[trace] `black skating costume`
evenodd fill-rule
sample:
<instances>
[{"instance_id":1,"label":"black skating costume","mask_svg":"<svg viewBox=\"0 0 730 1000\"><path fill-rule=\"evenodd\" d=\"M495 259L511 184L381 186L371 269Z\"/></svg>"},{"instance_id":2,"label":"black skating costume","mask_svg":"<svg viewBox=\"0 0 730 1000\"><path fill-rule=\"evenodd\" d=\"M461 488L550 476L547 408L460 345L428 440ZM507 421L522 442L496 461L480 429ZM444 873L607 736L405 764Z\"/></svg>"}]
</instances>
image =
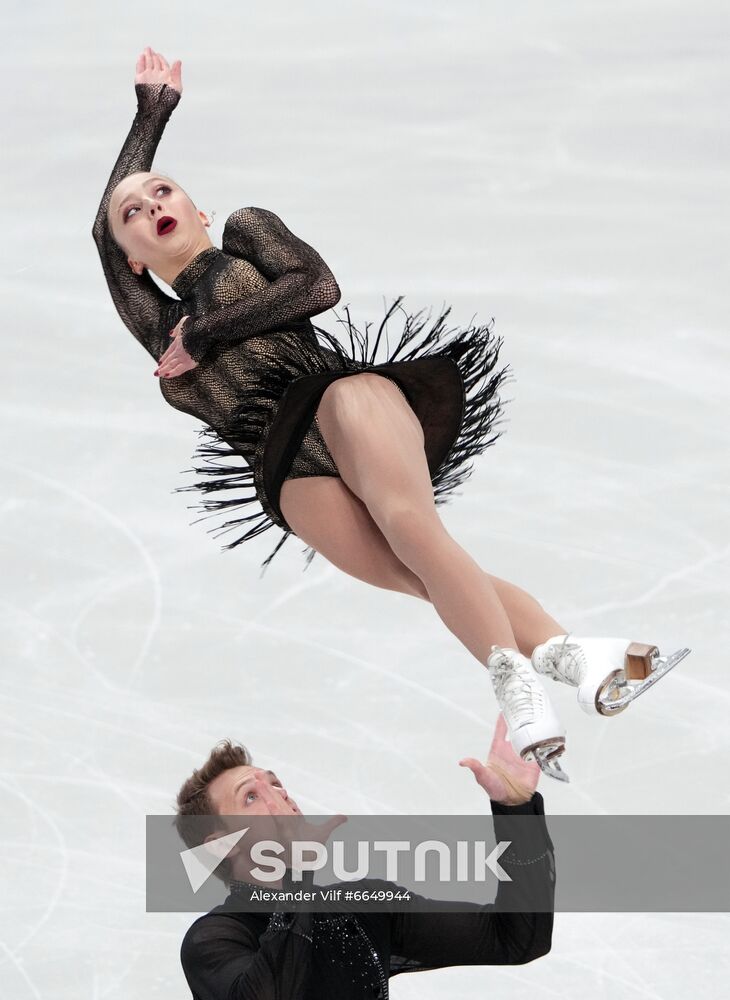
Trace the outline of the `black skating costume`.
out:
<instances>
[{"instance_id":1,"label":"black skating costume","mask_svg":"<svg viewBox=\"0 0 730 1000\"><path fill-rule=\"evenodd\" d=\"M554 848L544 817L544 799L536 791L529 802L514 807L491 801L496 842L510 842L510 848L498 860L513 882L500 881L494 904L472 904L460 911L426 911L414 912L315 913L247 910L244 900L250 899L251 884L231 882L228 900L196 920L187 931L181 947L181 963L194 1000L279 1000L388 1000L390 978L400 974L461 965L521 965L546 955L552 948L556 878ZM524 815L543 816L529 829L509 817ZM349 883L352 887L397 888L394 882ZM284 888L303 888L289 878ZM311 876L305 888L312 888Z\"/></svg>"},{"instance_id":2,"label":"black skating costume","mask_svg":"<svg viewBox=\"0 0 730 1000\"><path fill-rule=\"evenodd\" d=\"M448 307L433 322L421 312L409 315L396 298L373 336L370 323L360 332L346 312L344 343L309 320L337 304L341 294L333 275L318 253L289 230L274 212L252 206L233 212L225 224L221 249L211 246L194 257L171 283L179 299L167 295L146 272L136 276L109 230L107 210L113 189L127 174L150 169L162 132L181 95L167 84L136 84L137 113L104 192L92 231L112 298L125 325L157 361L171 343L170 331L187 315L181 334L184 347L199 366L174 378L160 378L160 389L168 404L205 422L193 469L199 480L178 490L199 490L203 495L197 509L230 516L212 531L246 530L224 547L229 549L277 525L284 532L264 567L292 532L279 509L279 494L285 479L339 474L314 418L322 393L333 380L367 369L394 380L422 423L436 504L440 504L471 474L471 460L501 436L494 428L503 408L497 392L510 367L495 370L502 341L492 333L491 325L447 330ZM401 312L403 327L394 347L389 346L385 321Z\"/></svg>"}]
</instances>

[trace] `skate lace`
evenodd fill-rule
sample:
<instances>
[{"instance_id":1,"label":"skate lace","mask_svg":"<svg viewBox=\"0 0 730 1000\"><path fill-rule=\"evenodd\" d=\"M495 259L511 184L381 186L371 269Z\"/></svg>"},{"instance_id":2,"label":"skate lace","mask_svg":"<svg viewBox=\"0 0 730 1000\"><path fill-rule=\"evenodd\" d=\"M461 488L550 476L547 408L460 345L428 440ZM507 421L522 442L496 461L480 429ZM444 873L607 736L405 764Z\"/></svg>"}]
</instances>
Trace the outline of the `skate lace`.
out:
<instances>
[{"instance_id":1,"label":"skate lace","mask_svg":"<svg viewBox=\"0 0 730 1000\"><path fill-rule=\"evenodd\" d=\"M562 642L549 647L548 664L553 676L561 677L577 687L581 683L584 664L584 657L580 645L575 643L569 643L567 634Z\"/></svg>"},{"instance_id":2,"label":"skate lace","mask_svg":"<svg viewBox=\"0 0 730 1000\"><path fill-rule=\"evenodd\" d=\"M525 671L521 669L521 664L515 663L507 656L503 656L497 663L492 666L492 676L496 695L502 709L515 721L525 722L532 718L540 696L539 687L530 681Z\"/></svg>"}]
</instances>

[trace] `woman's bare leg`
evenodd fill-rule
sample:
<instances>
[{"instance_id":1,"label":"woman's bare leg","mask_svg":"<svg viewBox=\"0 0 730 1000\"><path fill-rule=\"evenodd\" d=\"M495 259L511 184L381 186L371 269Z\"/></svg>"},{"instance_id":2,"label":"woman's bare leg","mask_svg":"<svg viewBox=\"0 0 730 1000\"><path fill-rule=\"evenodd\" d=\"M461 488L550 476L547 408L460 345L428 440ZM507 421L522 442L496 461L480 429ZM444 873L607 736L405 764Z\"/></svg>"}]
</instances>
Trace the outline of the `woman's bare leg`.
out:
<instances>
[{"instance_id":1,"label":"woman's bare leg","mask_svg":"<svg viewBox=\"0 0 730 1000\"><path fill-rule=\"evenodd\" d=\"M430 602L429 594L419 577L399 560L364 504L341 479L333 477L304 477L285 481L280 494L282 512L295 534L343 572L371 585L422 599ZM518 649L528 657L537 644L566 631L542 608L538 601L519 586L490 574L485 574L497 593L510 621Z\"/></svg>"},{"instance_id":2,"label":"woman's bare leg","mask_svg":"<svg viewBox=\"0 0 730 1000\"><path fill-rule=\"evenodd\" d=\"M516 641L516 648L529 658L537 645L559 635L567 634L569 630L556 621L531 594L517 585L488 573L486 573L500 600L509 618Z\"/></svg>"},{"instance_id":3,"label":"woman's bare leg","mask_svg":"<svg viewBox=\"0 0 730 1000\"><path fill-rule=\"evenodd\" d=\"M317 476L286 480L281 489L279 501L283 515L295 534L345 573L371 585L428 600L428 595L419 578L395 556L387 541L364 505L340 478Z\"/></svg>"},{"instance_id":4,"label":"woman's bare leg","mask_svg":"<svg viewBox=\"0 0 730 1000\"><path fill-rule=\"evenodd\" d=\"M517 640L508 614L491 579L447 532L436 510L420 422L394 385L374 373L364 373L335 381L323 394L318 411L319 428L337 465L343 481L364 504L396 557L422 582L435 609L446 625L480 662L485 664L493 645L517 647ZM538 642L562 631L548 615Z\"/></svg>"}]
</instances>

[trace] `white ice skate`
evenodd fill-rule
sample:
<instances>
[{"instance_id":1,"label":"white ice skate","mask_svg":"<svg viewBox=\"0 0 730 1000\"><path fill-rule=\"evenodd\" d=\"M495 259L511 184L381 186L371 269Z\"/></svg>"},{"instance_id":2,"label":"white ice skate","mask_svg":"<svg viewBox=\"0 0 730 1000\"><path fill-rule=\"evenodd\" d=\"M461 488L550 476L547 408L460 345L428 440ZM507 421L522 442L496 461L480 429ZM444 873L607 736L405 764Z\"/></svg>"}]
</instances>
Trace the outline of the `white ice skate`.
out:
<instances>
[{"instance_id":1,"label":"white ice skate","mask_svg":"<svg viewBox=\"0 0 730 1000\"><path fill-rule=\"evenodd\" d=\"M565 731L557 717L543 684L533 667L529 658L511 648L503 648L493 645L487 664L497 700L506 722L513 749L525 760L534 759L546 775L562 781L570 781L567 774L556 759L565 752Z\"/></svg>"},{"instance_id":2,"label":"white ice skate","mask_svg":"<svg viewBox=\"0 0 730 1000\"><path fill-rule=\"evenodd\" d=\"M538 673L569 684L578 688L578 702L585 713L611 716L620 713L636 698L667 673L691 651L685 647L667 656L661 656L656 646L620 638L588 638L574 637L569 641L570 633L552 638L536 647L530 660Z\"/></svg>"}]
</instances>

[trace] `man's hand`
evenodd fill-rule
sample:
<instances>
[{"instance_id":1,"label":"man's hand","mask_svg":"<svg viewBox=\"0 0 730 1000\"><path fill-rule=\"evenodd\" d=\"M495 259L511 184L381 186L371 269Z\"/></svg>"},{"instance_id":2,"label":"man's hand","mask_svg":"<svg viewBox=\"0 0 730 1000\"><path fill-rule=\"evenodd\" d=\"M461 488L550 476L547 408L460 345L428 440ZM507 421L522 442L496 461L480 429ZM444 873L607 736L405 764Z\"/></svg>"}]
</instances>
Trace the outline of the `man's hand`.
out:
<instances>
[{"instance_id":1,"label":"man's hand","mask_svg":"<svg viewBox=\"0 0 730 1000\"><path fill-rule=\"evenodd\" d=\"M269 783L258 777L253 785L266 805L268 813L276 829L276 839L286 849L281 856L288 868L291 866L291 844L293 840L304 841L311 841L322 844L326 843L334 829L348 820L346 816L338 814L317 825L307 822L299 811L287 800L273 791Z\"/></svg>"},{"instance_id":2,"label":"man's hand","mask_svg":"<svg viewBox=\"0 0 730 1000\"><path fill-rule=\"evenodd\" d=\"M464 758L458 763L471 769L479 785L483 787L493 801L508 805L515 805L529 801L537 787L541 771L537 762L526 762L516 753L507 739L507 726L504 717L500 711L486 765L473 758Z\"/></svg>"},{"instance_id":3,"label":"man's hand","mask_svg":"<svg viewBox=\"0 0 730 1000\"><path fill-rule=\"evenodd\" d=\"M180 334L184 323L188 317L184 315L178 323L170 332L172 343L159 359L158 368L154 371L155 376L170 378L175 377L198 366L198 362L188 355L183 345Z\"/></svg>"}]
</instances>

